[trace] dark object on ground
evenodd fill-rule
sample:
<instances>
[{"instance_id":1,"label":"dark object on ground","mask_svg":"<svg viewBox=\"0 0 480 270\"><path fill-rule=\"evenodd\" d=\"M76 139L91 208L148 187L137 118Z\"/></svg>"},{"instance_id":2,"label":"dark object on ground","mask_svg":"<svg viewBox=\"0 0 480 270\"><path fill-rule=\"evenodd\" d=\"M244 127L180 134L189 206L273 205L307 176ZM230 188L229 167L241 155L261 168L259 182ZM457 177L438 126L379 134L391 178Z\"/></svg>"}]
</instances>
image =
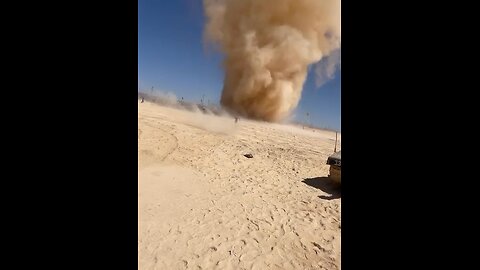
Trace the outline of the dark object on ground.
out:
<instances>
[{"instance_id":1,"label":"dark object on ground","mask_svg":"<svg viewBox=\"0 0 480 270\"><path fill-rule=\"evenodd\" d=\"M197 106L202 113L206 113L207 109L205 108L207 107L202 104L201 104L197 105Z\"/></svg>"},{"instance_id":2,"label":"dark object on ground","mask_svg":"<svg viewBox=\"0 0 480 270\"><path fill-rule=\"evenodd\" d=\"M327 161L327 165L330 165L330 172L329 177L335 182L339 184L341 183L341 151L337 152L328 157Z\"/></svg>"},{"instance_id":3,"label":"dark object on ground","mask_svg":"<svg viewBox=\"0 0 480 270\"><path fill-rule=\"evenodd\" d=\"M251 154L245 154L244 156L248 158L253 158L253 155Z\"/></svg>"}]
</instances>

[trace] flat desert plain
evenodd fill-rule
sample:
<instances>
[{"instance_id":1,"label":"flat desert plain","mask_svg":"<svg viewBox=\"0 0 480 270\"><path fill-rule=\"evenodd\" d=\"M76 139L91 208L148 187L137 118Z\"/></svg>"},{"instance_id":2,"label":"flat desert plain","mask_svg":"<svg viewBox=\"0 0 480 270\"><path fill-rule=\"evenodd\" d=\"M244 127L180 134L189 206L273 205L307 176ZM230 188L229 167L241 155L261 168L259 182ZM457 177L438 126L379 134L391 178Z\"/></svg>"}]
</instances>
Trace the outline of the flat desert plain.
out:
<instances>
[{"instance_id":1,"label":"flat desert plain","mask_svg":"<svg viewBox=\"0 0 480 270\"><path fill-rule=\"evenodd\" d=\"M334 186L327 177L329 168L325 161L333 152L335 141L335 132L310 129L283 124L276 124L240 119L238 123L230 116L222 117L161 106L147 102L139 103L138 121L138 269L340 269L341 246L341 198L340 189ZM340 135L337 150L341 150ZM244 154L251 154L253 158L246 158Z\"/></svg>"}]
</instances>

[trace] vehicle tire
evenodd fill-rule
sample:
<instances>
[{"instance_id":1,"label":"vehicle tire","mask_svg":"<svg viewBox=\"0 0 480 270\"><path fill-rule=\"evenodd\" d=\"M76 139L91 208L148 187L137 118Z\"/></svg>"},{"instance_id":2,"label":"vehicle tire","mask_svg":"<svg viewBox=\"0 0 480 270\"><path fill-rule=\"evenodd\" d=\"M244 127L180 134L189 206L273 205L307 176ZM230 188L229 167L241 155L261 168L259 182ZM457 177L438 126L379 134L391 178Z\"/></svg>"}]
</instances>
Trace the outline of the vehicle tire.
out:
<instances>
[{"instance_id":1,"label":"vehicle tire","mask_svg":"<svg viewBox=\"0 0 480 270\"><path fill-rule=\"evenodd\" d=\"M335 183L340 184L341 182L341 167L335 165L331 165L330 168L330 173L329 178L331 178Z\"/></svg>"}]
</instances>

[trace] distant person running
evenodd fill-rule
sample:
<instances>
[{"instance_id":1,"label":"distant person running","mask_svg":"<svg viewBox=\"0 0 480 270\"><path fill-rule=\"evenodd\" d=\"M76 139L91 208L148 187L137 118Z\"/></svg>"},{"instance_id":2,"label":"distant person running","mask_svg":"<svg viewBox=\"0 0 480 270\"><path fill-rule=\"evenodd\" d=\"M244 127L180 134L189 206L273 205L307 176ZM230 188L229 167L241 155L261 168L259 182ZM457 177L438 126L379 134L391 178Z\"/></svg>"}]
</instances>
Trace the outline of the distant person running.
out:
<instances>
[{"instance_id":1,"label":"distant person running","mask_svg":"<svg viewBox=\"0 0 480 270\"><path fill-rule=\"evenodd\" d=\"M144 103L144 97L142 97L141 103Z\"/></svg>"}]
</instances>

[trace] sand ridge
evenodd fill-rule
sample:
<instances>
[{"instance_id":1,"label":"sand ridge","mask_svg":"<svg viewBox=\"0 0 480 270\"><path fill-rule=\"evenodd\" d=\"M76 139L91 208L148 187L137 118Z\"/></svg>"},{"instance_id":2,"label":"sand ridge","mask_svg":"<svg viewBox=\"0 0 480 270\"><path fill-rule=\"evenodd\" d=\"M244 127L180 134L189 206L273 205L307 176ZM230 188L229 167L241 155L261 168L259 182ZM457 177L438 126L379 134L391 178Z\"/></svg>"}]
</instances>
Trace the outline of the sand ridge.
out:
<instances>
[{"instance_id":1,"label":"sand ridge","mask_svg":"<svg viewBox=\"0 0 480 270\"><path fill-rule=\"evenodd\" d=\"M340 226L341 199L327 178L329 168L325 163L328 156L333 153L335 133L327 131L310 131L284 125L263 123L242 119L235 125L233 118L204 115L160 106L146 102L139 104L138 121L139 187L139 222L138 243L139 269L340 269ZM248 159L242 155L250 152L254 158Z\"/></svg>"}]
</instances>

